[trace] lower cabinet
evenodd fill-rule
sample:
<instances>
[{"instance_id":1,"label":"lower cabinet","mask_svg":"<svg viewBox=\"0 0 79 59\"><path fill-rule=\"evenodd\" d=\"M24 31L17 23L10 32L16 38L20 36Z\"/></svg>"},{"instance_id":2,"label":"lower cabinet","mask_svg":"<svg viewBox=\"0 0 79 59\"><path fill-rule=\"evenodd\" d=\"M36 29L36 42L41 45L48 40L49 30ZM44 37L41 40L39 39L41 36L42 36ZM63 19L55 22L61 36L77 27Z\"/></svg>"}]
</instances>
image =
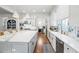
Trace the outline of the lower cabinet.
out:
<instances>
[{"instance_id":1,"label":"lower cabinet","mask_svg":"<svg viewBox=\"0 0 79 59\"><path fill-rule=\"evenodd\" d=\"M19 42L0 42L0 53L23 53L28 52L28 44L23 42L17 43Z\"/></svg>"},{"instance_id":2,"label":"lower cabinet","mask_svg":"<svg viewBox=\"0 0 79 59\"><path fill-rule=\"evenodd\" d=\"M64 44L63 45L61 44L59 45L56 39L57 39L53 34L49 32L48 35L49 40L52 46L56 53L58 49L60 52L61 50L65 53L79 53L77 51L65 43L63 41ZM61 43L61 42L60 41L60 43Z\"/></svg>"},{"instance_id":3,"label":"lower cabinet","mask_svg":"<svg viewBox=\"0 0 79 59\"><path fill-rule=\"evenodd\" d=\"M0 53L7 53L11 52L11 47L12 47L10 43L6 42L0 42Z\"/></svg>"},{"instance_id":4,"label":"lower cabinet","mask_svg":"<svg viewBox=\"0 0 79 59\"><path fill-rule=\"evenodd\" d=\"M29 53L33 53L36 45L37 40L37 36L38 35L34 36L32 40L30 41L29 46Z\"/></svg>"},{"instance_id":5,"label":"lower cabinet","mask_svg":"<svg viewBox=\"0 0 79 59\"><path fill-rule=\"evenodd\" d=\"M12 53L33 53L35 45L34 47L34 43L36 42L31 41L28 43L20 43L22 42L18 43L12 43Z\"/></svg>"},{"instance_id":6,"label":"lower cabinet","mask_svg":"<svg viewBox=\"0 0 79 59\"><path fill-rule=\"evenodd\" d=\"M24 53L28 52L28 44L23 42L18 43L16 41L15 43L11 43L12 47L11 51L12 50L11 52L14 53Z\"/></svg>"},{"instance_id":7,"label":"lower cabinet","mask_svg":"<svg viewBox=\"0 0 79 59\"><path fill-rule=\"evenodd\" d=\"M76 53L78 52L71 47L66 44L64 44L64 53Z\"/></svg>"},{"instance_id":8,"label":"lower cabinet","mask_svg":"<svg viewBox=\"0 0 79 59\"><path fill-rule=\"evenodd\" d=\"M0 53L33 53L34 51L35 46L35 42L31 41L30 43L18 42L13 42L9 43L11 42L5 43L0 43Z\"/></svg>"},{"instance_id":9,"label":"lower cabinet","mask_svg":"<svg viewBox=\"0 0 79 59\"><path fill-rule=\"evenodd\" d=\"M54 50L55 52L56 50L56 38L53 34L49 33L49 40Z\"/></svg>"},{"instance_id":10,"label":"lower cabinet","mask_svg":"<svg viewBox=\"0 0 79 59\"><path fill-rule=\"evenodd\" d=\"M31 40L30 42L26 43L27 42L23 42L17 43L19 42L13 43L12 44L12 52L15 53L33 53L34 51L37 39L37 36L34 36Z\"/></svg>"},{"instance_id":11,"label":"lower cabinet","mask_svg":"<svg viewBox=\"0 0 79 59\"><path fill-rule=\"evenodd\" d=\"M30 42L29 45L29 53L33 53L34 49L34 42Z\"/></svg>"},{"instance_id":12,"label":"lower cabinet","mask_svg":"<svg viewBox=\"0 0 79 59\"><path fill-rule=\"evenodd\" d=\"M50 37L50 33L47 29L47 36L49 40Z\"/></svg>"}]
</instances>

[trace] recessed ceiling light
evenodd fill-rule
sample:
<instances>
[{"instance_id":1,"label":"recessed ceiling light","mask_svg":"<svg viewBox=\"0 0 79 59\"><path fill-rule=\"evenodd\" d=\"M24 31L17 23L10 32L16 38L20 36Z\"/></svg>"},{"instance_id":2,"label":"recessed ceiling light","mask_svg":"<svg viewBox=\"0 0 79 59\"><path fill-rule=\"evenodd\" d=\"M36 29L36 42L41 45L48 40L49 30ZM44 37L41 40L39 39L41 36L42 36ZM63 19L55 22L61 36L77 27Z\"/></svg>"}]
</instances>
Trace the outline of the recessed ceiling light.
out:
<instances>
[{"instance_id":1,"label":"recessed ceiling light","mask_svg":"<svg viewBox=\"0 0 79 59\"><path fill-rule=\"evenodd\" d=\"M26 13L26 11L24 10L21 12Z\"/></svg>"},{"instance_id":2,"label":"recessed ceiling light","mask_svg":"<svg viewBox=\"0 0 79 59\"><path fill-rule=\"evenodd\" d=\"M33 10L33 12L36 12L36 10Z\"/></svg>"},{"instance_id":3,"label":"recessed ceiling light","mask_svg":"<svg viewBox=\"0 0 79 59\"><path fill-rule=\"evenodd\" d=\"M46 12L45 8L44 10L43 8L43 12Z\"/></svg>"}]
</instances>

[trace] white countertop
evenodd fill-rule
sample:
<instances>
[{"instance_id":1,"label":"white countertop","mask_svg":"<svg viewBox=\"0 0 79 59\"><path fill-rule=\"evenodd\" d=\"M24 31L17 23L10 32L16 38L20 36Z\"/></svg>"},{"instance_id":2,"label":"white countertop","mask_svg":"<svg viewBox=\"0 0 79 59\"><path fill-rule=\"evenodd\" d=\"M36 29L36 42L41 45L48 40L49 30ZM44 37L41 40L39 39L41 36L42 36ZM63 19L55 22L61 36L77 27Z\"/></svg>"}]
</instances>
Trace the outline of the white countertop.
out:
<instances>
[{"instance_id":1,"label":"white countertop","mask_svg":"<svg viewBox=\"0 0 79 59\"><path fill-rule=\"evenodd\" d=\"M13 37L14 33L4 32L6 33L2 36L0 36L0 42L4 42L9 40L9 39Z\"/></svg>"},{"instance_id":2,"label":"white countertop","mask_svg":"<svg viewBox=\"0 0 79 59\"><path fill-rule=\"evenodd\" d=\"M9 42L30 42L33 37L34 37L37 32L38 31L32 31L27 30L23 31L20 31L15 34L12 39L9 40Z\"/></svg>"},{"instance_id":3,"label":"white countertop","mask_svg":"<svg viewBox=\"0 0 79 59\"><path fill-rule=\"evenodd\" d=\"M50 30L48 31L51 33L61 40L65 43L67 44L78 52L79 52L79 40L74 39L68 36L62 34L58 32L54 32Z\"/></svg>"}]
</instances>

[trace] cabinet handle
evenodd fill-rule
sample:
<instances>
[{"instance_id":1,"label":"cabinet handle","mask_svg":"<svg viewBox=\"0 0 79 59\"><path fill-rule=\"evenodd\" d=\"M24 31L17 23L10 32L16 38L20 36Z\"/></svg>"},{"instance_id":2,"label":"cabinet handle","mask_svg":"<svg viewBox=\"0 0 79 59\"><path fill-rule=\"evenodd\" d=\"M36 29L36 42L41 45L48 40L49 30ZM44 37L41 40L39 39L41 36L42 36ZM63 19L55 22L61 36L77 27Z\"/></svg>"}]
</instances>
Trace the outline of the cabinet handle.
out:
<instances>
[{"instance_id":1,"label":"cabinet handle","mask_svg":"<svg viewBox=\"0 0 79 59\"><path fill-rule=\"evenodd\" d=\"M32 45L34 45L34 42L32 42Z\"/></svg>"},{"instance_id":2,"label":"cabinet handle","mask_svg":"<svg viewBox=\"0 0 79 59\"><path fill-rule=\"evenodd\" d=\"M12 48L12 51L16 51L16 49L14 48Z\"/></svg>"},{"instance_id":3,"label":"cabinet handle","mask_svg":"<svg viewBox=\"0 0 79 59\"><path fill-rule=\"evenodd\" d=\"M53 38L52 39L53 41Z\"/></svg>"},{"instance_id":4,"label":"cabinet handle","mask_svg":"<svg viewBox=\"0 0 79 59\"><path fill-rule=\"evenodd\" d=\"M66 49L69 50L69 48Z\"/></svg>"}]
</instances>

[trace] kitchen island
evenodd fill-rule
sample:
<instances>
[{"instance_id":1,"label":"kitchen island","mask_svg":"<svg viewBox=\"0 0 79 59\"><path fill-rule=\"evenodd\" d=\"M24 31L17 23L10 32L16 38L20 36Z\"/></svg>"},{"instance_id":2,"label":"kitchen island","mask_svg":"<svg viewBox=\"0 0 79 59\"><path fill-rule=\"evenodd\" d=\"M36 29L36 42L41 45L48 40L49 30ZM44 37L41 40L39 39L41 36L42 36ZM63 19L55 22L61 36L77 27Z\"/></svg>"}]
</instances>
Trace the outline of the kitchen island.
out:
<instances>
[{"instance_id":1,"label":"kitchen island","mask_svg":"<svg viewBox=\"0 0 79 59\"><path fill-rule=\"evenodd\" d=\"M34 50L36 44L37 38L37 31L23 30L25 31L20 31L15 33L17 34L13 35L14 36L7 41L0 41L0 52L5 53L32 53Z\"/></svg>"}]
</instances>

